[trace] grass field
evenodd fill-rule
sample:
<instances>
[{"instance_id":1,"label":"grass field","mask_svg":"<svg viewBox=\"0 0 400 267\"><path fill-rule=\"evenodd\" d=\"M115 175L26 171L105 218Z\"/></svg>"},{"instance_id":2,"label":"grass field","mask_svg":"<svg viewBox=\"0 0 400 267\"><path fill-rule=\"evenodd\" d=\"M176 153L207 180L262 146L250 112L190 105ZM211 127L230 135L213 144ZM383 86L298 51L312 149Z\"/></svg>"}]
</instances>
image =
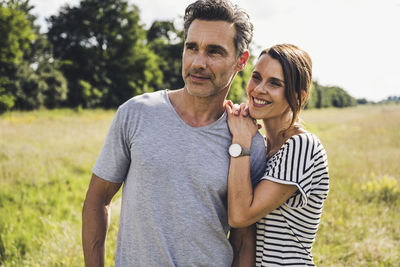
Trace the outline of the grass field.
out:
<instances>
[{"instance_id":1,"label":"grass field","mask_svg":"<svg viewBox=\"0 0 400 267\"><path fill-rule=\"evenodd\" d=\"M19 112L6 113L0 116L0 266L83 266L81 243L81 210L91 173L91 168L101 148L114 112L98 110L92 111L55 110L51 111ZM328 153L330 176L330 189L313 252L317 266L400 266L400 105L385 106L363 106L345 109L312 110L304 112L303 117L308 129L320 137ZM119 200L113 202L112 220L107 240L106 266L112 266L116 242Z\"/></svg>"}]
</instances>

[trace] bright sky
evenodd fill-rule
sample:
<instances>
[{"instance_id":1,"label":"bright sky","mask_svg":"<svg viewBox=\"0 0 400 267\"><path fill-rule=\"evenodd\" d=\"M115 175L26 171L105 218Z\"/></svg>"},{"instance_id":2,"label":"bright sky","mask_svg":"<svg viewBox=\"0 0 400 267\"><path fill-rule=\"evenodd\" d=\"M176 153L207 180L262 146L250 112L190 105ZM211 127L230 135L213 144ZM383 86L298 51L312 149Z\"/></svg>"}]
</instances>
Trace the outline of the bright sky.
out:
<instances>
[{"instance_id":1,"label":"bright sky","mask_svg":"<svg viewBox=\"0 0 400 267\"><path fill-rule=\"evenodd\" d=\"M376 101L382 100L391 95L400 95L400 0L262 0L230 0L243 8L249 13L255 28L254 34L253 45L256 55L262 49L280 43L291 43L299 46L308 52L313 60L313 78L323 85L336 85L343 88L356 98L365 98ZM180 23L186 6L195 0L129 0L139 7L142 22L149 27L154 20L173 19ZM57 13L60 6L64 4L77 5L80 0L30 0L31 4L37 7L32 11L39 16L40 24L45 25L44 18ZM46 30L44 25L41 30Z\"/></svg>"}]
</instances>

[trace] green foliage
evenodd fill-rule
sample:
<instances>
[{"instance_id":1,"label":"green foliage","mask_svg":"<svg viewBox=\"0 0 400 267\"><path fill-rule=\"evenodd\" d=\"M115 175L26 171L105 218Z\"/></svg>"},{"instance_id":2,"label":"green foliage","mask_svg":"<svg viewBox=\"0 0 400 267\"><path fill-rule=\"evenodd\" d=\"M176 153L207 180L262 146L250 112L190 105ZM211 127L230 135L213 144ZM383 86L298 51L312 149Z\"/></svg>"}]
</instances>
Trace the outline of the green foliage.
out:
<instances>
[{"instance_id":1,"label":"green foliage","mask_svg":"<svg viewBox=\"0 0 400 267\"><path fill-rule=\"evenodd\" d=\"M157 90L166 88L171 89L177 89L182 88L184 84L181 73L181 62L184 43L184 35L183 30L176 27L173 21L154 21L147 33L147 39L149 46L155 53L160 58L159 62L159 69L163 74L163 78Z\"/></svg>"},{"instance_id":2,"label":"green foliage","mask_svg":"<svg viewBox=\"0 0 400 267\"><path fill-rule=\"evenodd\" d=\"M247 96L246 91L248 81L254 68L254 66L252 63L252 58L250 58L244 69L238 73L232 83L230 90L228 94L227 99L231 100L235 103L239 103L248 101L247 100Z\"/></svg>"},{"instance_id":3,"label":"green foliage","mask_svg":"<svg viewBox=\"0 0 400 267\"><path fill-rule=\"evenodd\" d=\"M83 80L79 80L78 83L82 92L83 98L85 102L87 107L94 107L100 103L101 101L102 96L102 92L95 88L89 83Z\"/></svg>"},{"instance_id":4,"label":"green foliage","mask_svg":"<svg viewBox=\"0 0 400 267\"><path fill-rule=\"evenodd\" d=\"M162 79L162 74L158 66L158 58L145 44L145 31L139 23L139 9L134 5L130 5L124 0L106 0L102 1L92 0L82 0L77 7L64 6L57 15L51 16L48 20L50 24L48 38L53 45L55 58L61 60L62 65L61 69L69 82L68 103L73 106L93 107L93 105L107 107L115 107L131 97L140 93L152 91L160 86ZM95 98L100 96L100 101L89 99L87 87L83 86L81 81L90 84L89 88L95 88L101 93L89 94Z\"/></svg>"},{"instance_id":5,"label":"green foliage","mask_svg":"<svg viewBox=\"0 0 400 267\"><path fill-rule=\"evenodd\" d=\"M313 82L311 85L309 98L308 102L306 106L306 109L310 109L317 108L318 98L318 92L315 87L315 83Z\"/></svg>"},{"instance_id":6,"label":"green foliage","mask_svg":"<svg viewBox=\"0 0 400 267\"><path fill-rule=\"evenodd\" d=\"M339 107L337 108L354 106L357 104L357 100L353 97L348 94L345 90L339 87L335 86L324 86L320 85L317 81L313 81L311 88L311 93L307 108L318 108Z\"/></svg>"},{"instance_id":7,"label":"green foliage","mask_svg":"<svg viewBox=\"0 0 400 267\"><path fill-rule=\"evenodd\" d=\"M27 18L24 12L16 8L7 7L6 5L2 4L0 6L0 62L0 75L3 76L13 74L14 66L20 64L23 60L25 55L29 54L32 42L36 39L36 34L32 28L32 24Z\"/></svg>"},{"instance_id":8,"label":"green foliage","mask_svg":"<svg viewBox=\"0 0 400 267\"><path fill-rule=\"evenodd\" d=\"M400 102L400 96L388 96L387 98L383 100L378 102L380 104L399 104Z\"/></svg>"},{"instance_id":9,"label":"green foliage","mask_svg":"<svg viewBox=\"0 0 400 267\"><path fill-rule=\"evenodd\" d=\"M400 202L400 186L395 178L387 175L383 175L372 180L363 185L361 189L364 193L365 198L369 201L375 200L376 201L383 201L389 204L393 203L394 205L398 201Z\"/></svg>"},{"instance_id":10,"label":"green foliage","mask_svg":"<svg viewBox=\"0 0 400 267\"><path fill-rule=\"evenodd\" d=\"M357 99L357 104L361 105L368 104L368 100L364 98L360 98L362 99Z\"/></svg>"},{"instance_id":11,"label":"green foliage","mask_svg":"<svg viewBox=\"0 0 400 267\"><path fill-rule=\"evenodd\" d=\"M12 108L33 110L43 106L50 108L58 107L66 100L67 86L67 82L60 71L57 70L56 63L52 58L51 50L45 35L39 33L39 27L34 25L35 17L29 13L33 7L29 5L29 0L12 0L0 6L0 35L7 37L0 39L0 113Z\"/></svg>"},{"instance_id":12,"label":"green foliage","mask_svg":"<svg viewBox=\"0 0 400 267\"><path fill-rule=\"evenodd\" d=\"M5 111L10 110L14 105L14 98L13 96L6 93L4 89L5 88L1 88L0 91L0 113L4 112Z\"/></svg>"},{"instance_id":13,"label":"green foliage","mask_svg":"<svg viewBox=\"0 0 400 267\"><path fill-rule=\"evenodd\" d=\"M53 64L47 63L42 63L37 70L40 79L43 83L44 87L43 89L44 101L43 103L45 107L50 108L54 108L61 107L62 103L67 99L67 94L68 90L67 86L67 82L65 78L59 70Z\"/></svg>"},{"instance_id":14,"label":"green foliage","mask_svg":"<svg viewBox=\"0 0 400 267\"><path fill-rule=\"evenodd\" d=\"M9 82L8 78L4 77L0 77L0 114L6 111L11 109L14 105L14 96L8 92L7 91L4 87L5 85L9 84Z\"/></svg>"},{"instance_id":15,"label":"green foliage","mask_svg":"<svg viewBox=\"0 0 400 267\"><path fill-rule=\"evenodd\" d=\"M14 107L22 110L26 109L31 110L43 107L52 108L59 107L66 98L67 88L67 82L62 74L50 63L42 64L35 70L30 66L25 63L17 66L16 73L13 81L6 84L7 91L10 92L14 99Z\"/></svg>"},{"instance_id":16,"label":"green foliage","mask_svg":"<svg viewBox=\"0 0 400 267\"><path fill-rule=\"evenodd\" d=\"M46 87L45 83L40 80L36 72L28 65L25 63L17 66L16 78L14 83L9 85L9 87L16 96L15 107L18 109L27 109L29 110L36 109L42 106L44 102L44 97L43 93Z\"/></svg>"},{"instance_id":17,"label":"green foliage","mask_svg":"<svg viewBox=\"0 0 400 267\"><path fill-rule=\"evenodd\" d=\"M0 92L0 113L13 108L18 100L19 96L15 90L15 84L21 69L19 66L24 63L24 58L30 53L31 43L35 40L36 36L31 26L31 22L27 18L24 12L15 7L11 8L16 5L13 1L7 3L1 2L0 9Z\"/></svg>"}]
</instances>

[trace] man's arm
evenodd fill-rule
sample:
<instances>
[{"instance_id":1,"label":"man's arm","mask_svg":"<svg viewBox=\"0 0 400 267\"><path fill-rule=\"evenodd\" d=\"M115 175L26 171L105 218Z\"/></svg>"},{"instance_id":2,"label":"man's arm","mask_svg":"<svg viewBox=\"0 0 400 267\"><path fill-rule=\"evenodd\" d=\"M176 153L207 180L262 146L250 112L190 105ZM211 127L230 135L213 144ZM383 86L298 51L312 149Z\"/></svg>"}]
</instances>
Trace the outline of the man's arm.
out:
<instances>
[{"instance_id":1,"label":"man's arm","mask_svg":"<svg viewBox=\"0 0 400 267\"><path fill-rule=\"evenodd\" d=\"M111 183L100 178L93 174L91 180L84 204L82 214L82 237L85 266L89 267L100 266L104 266L105 243L109 222L110 205L113 197L117 192L122 184L118 183Z\"/></svg>"},{"instance_id":2,"label":"man's arm","mask_svg":"<svg viewBox=\"0 0 400 267\"><path fill-rule=\"evenodd\" d=\"M255 259L256 239L255 241L256 229L255 224L254 224L244 228L231 228L229 239L234 251L234 257L232 267L255 267Z\"/></svg>"}]
</instances>

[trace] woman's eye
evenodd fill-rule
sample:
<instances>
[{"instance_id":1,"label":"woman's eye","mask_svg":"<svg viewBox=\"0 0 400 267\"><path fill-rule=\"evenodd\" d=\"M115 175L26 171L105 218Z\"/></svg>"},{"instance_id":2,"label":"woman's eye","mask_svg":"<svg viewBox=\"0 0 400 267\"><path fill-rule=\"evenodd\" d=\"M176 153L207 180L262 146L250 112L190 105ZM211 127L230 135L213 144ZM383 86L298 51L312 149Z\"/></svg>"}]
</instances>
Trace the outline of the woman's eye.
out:
<instances>
[{"instance_id":1,"label":"woman's eye","mask_svg":"<svg viewBox=\"0 0 400 267\"><path fill-rule=\"evenodd\" d=\"M280 83L276 81L271 81L270 84L274 87L281 87L282 86L281 83Z\"/></svg>"}]
</instances>

